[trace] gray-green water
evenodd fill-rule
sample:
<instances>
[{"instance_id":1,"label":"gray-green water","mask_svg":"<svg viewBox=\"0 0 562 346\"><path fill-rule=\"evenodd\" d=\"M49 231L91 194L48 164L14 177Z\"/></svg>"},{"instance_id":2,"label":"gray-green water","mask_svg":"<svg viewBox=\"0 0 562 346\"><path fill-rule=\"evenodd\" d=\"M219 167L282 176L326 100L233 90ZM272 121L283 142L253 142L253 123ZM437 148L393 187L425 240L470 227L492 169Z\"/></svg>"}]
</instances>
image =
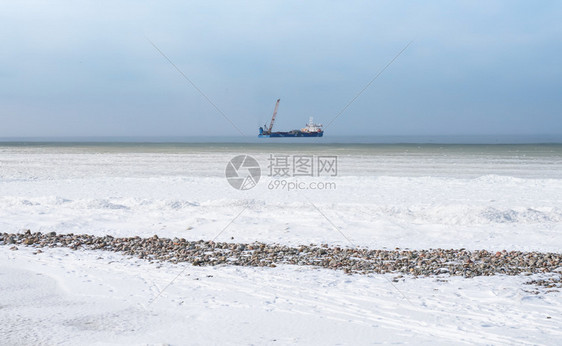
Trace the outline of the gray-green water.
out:
<instances>
[{"instance_id":1,"label":"gray-green water","mask_svg":"<svg viewBox=\"0 0 562 346\"><path fill-rule=\"evenodd\" d=\"M0 172L6 177L14 176L23 169L32 176L42 176L53 170L52 174L58 177L57 168L62 162L73 165L75 170L84 174L97 174L90 166L99 165L100 171L107 165L113 166L110 171L121 176L126 176L130 173L158 175L223 176L226 163L235 155L244 154L255 156L263 167L267 167L271 155L286 155L292 158L299 155L338 156L338 174L342 176L424 176L477 177L487 175L499 175L526 178L562 178L562 144L426 144L404 143L400 144L378 143L324 143L266 142L257 143L171 143L109 142L8 142L0 143Z\"/></svg>"}]
</instances>

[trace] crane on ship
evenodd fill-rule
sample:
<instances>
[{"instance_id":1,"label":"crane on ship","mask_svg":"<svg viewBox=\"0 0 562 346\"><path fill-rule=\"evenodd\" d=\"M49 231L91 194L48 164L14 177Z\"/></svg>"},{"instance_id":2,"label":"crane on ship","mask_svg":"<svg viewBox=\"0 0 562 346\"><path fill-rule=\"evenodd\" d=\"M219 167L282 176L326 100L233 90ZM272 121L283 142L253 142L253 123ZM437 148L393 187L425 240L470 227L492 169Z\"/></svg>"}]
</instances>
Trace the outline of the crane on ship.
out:
<instances>
[{"instance_id":1,"label":"crane on ship","mask_svg":"<svg viewBox=\"0 0 562 346\"><path fill-rule=\"evenodd\" d=\"M275 106L272 118L270 124L268 128L267 133L271 133L276 117L277 114L280 101L280 99L278 99Z\"/></svg>"}]
</instances>

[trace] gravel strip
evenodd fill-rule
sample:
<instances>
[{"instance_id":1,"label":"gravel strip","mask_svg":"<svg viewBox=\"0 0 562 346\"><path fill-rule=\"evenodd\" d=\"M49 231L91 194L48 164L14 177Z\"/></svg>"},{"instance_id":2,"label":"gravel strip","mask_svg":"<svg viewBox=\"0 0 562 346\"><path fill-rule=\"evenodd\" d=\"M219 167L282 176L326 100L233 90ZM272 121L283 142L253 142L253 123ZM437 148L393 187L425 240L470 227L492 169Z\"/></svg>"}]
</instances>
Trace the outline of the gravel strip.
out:
<instances>
[{"instance_id":1,"label":"gravel strip","mask_svg":"<svg viewBox=\"0 0 562 346\"><path fill-rule=\"evenodd\" d=\"M6 245L17 251L17 245L39 247L67 247L75 250L80 248L84 249L113 251L152 261L187 262L199 266L211 266L224 264L259 267L274 267L279 264L288 264L306 266L313 266L341 270L350 274L390 273L409 274L415 276L427 276L443 274L467 277L499 275L528 275L540 273L562 273L562 253L508 251L491 252L486 250L446 249L412 250L372 250L364 248L352 248L330 247L326 245L304 245L296 247L255 242L249 244L206 241L189 241L177 238L171 239L155 236L148 238L133 237L129 238L116 238L108 235L102 236L47 233L33 233L29 230L24 233L11 234L5 233L0 234L0 245ZM550 288L562 288L559 274L547 280L534 280L533 284Z\"/></svg>"}]
</instances>

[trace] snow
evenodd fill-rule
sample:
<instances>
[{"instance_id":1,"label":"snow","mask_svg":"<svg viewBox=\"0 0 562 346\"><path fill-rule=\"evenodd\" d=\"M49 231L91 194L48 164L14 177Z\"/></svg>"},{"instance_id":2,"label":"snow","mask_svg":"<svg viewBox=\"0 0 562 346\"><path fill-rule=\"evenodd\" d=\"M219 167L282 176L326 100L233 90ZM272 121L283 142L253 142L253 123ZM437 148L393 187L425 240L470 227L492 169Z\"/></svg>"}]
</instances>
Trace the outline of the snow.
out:
<instances>
[{"instance_id":1,"label":"snow","mask_svg":"<svg viewBox=\"0 0 562 346\"><path fill-rule=\"evenodd\" d=\"M311 150L311 155L338 154L338 176L291 179L287 181L336 183L334 190L304 190L268 189L267 154L250 147L150 147L0 146L0 232L32 231L122 236L153 236L245 242L257 241L296 245L309 243L378 248L455 248L560 252L562 241L562 154L557 146L420 148L415 146L387 146L372 148L328 148ZM5 344L338 344L403 343L557 344L562 338L560 293L532 294L525 283L530 277L424 278L391 281L396 275L351 276L337 271L282 265L275 268L199 267L181 264L151 263L113 253L64 249L41 249L45 252L33 255L34 248L0 246L0 336ZM230 187L223 174L229 158L245 152L255 156L262 166L262 181L253 189L241 192ZM303 148L284 147L276 150L291 155L303 152Z\"/></svg>"},{"instance_id":2,"label":"snow","mask_svg":"<svg viewBox=\"0 0 562 346\"><path fill-rule=\"evenodd\" d=\"M213 239L239 212L244 211L220 240L255 241L273 242L296 245L304 243L323 243L349 245L339 233L333 230L332 222L355 244L372 247L445 248L486 248L490 250L527 250L558 251L562 245L562 179L526 179L486 176L481 178L414 177L339 177L330 179L338 185L336 190L301 191L269 190L264 183L249 191L238 191L230 187L224 178L212 177L83 178L0 182L0 228L13 232L27 228L44 232L106 234L121 236L137 235L146 236L182 237L188 239ZM327 216L329 221L320 214L314 206Z\"/></svg>"},{"instance_id":3,"label":"snow","mask_svg":"<svg viewBox=\"0 0 562 346\"><path fill-rule=\"evenodd\" d=\"M74 251L62 249L46 249L44 253L32 255L33 249L21 247L17 252L1 247L0 252L2 259L0 289L3 293L0 299L0 320L4 342L11 345L22 344L259 344L285 343L358 345L376 342L430 344L472 343L501 344L527 343L532 344L556 344L562 337L560 326L561 301L559 295L551 294L536 296L520 290L526 278L501 276L469 279L457 278L435 278L409 279L395 283L396 289L382 276L351 276L336 271L287 266L274 268L206 267L152 263L126 258L114 253ZM183 271L182 275L153 302L159 291Z\"/></svg>"}]
</instances>

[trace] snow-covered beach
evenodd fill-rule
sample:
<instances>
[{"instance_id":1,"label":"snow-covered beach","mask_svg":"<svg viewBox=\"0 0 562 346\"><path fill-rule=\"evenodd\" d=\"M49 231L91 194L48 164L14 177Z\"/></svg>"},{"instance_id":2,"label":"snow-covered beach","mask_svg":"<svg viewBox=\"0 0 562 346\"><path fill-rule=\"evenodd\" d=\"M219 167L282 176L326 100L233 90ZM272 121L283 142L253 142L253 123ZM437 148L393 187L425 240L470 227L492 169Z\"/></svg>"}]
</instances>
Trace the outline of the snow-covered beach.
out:
<instances>
[{"instance_id":1,"label":"snow-covered beach","mask_svg":"<svg viewBox=\"0 0 562 346\"><path fill-rule=\"evenodd\" d=\"M378 249L420 249L441 248L561 252L562 241L562 146L556 145L287 145L276 147L225 143L210 145L0 145L0 232L17 233L25 230L121 237L159 237L292 245L321 244ZM211 267L145 261L116 253L50 248L37 249L20 245L16 252L2 245L0 323L8 327L5 336L9 344L39 343L260 344L268 343L359 344L380 342L451 343L516 343L553 344L562 337L560 330L562 306L559 292L535 294L524 283L530 279L523 276L402 278L394 283L392 274L352 275L326 269L280 265L274 268L252 268L223 265ZM273 156L337 157L337 174L282 177L268 176ZM231 187L223 174L229 159L243 153L256 158L263 171L256 187L242 192ZM288 190L269 183L282 180L304 183L303 188ZM311 189L311 183L330 183L329 189Z\"/></svg>"}]
</instances>

